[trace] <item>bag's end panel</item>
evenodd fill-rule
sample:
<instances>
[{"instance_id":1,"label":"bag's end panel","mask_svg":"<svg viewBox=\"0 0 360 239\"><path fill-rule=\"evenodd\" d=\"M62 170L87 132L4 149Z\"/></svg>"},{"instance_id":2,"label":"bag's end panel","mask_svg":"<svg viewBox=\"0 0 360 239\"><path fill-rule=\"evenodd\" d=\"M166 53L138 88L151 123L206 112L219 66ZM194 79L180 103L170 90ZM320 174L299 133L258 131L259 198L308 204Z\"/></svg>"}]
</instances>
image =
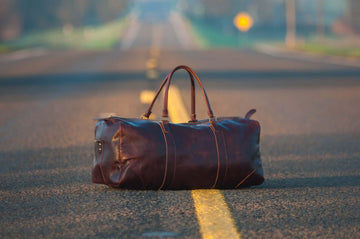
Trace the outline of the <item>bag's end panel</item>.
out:
<instances>
[{"instance_id":1,"label":"bag's end panel","mask_svg":"<svg viewBox=\"0 0 360 239\"><path fill-rule=\"evenodd\" d=\"M94 183L101 184L105 184L105 182L104 182L100 166L96 161L97 161L95 157L94 160L94 161L91 174L91 181Z\"/></svg>"}]
</instances>

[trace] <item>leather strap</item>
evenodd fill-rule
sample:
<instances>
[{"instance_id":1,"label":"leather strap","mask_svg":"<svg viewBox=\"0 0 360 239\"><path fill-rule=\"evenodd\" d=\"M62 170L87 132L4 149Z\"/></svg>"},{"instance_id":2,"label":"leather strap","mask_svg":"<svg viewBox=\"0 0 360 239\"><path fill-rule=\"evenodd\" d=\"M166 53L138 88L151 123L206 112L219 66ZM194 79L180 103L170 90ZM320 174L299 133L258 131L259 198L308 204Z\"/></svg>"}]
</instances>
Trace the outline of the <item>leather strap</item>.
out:
<instances>
[{"instance_id":1,"label":"leather strap","mask_svg":"<svg viewBox=\"0 0 360 239\"><path fill-rule=\"evenodd\" d=\"M211 108L206 92L199 78L196 74L190 67L184 65L180 65L175 68L166 76L156 94L152 102L149 106L147 112L143 115L145 118L149 118L153 106L158 96L165 85L166 83L166 87L164 97L164 103L163 112L162 116L165 118L168 118L168 94L169 88L173 74L179 69L183 69L187 71L190 77L191 83L191 122L196 122L195 103L195 95L194 76L197 81L203 93L208 111L209 118L211 123L213 124L216 120Z\"/></svg>"},{"instance_id":2,"label":"leather strap","mask_svg":"<svg viewBox=\"0 0 360 239\"><path fill-rule=\"evenodd\" d=\"M162 183L159 188L159 190L164 189L166 189L171 183L174 180L176 168L176 147L175 140L169 129L169 125L167 121L160 121L162 122L158 122L164 136L164 138L166 149L166 157L164 175ZM173 158L169 157L173 155Z\"/></svg>"},{"instance_id":3,"label":"leather strap","mask_svg":"<svg viewBox=\"0 0 360 239\"><path fill-rule=\"evenodd\" d=\"M252 175L261 167L261 164L260 164L253 170L244 178L234 187L237 188L242 184Z\"/></svg>"},{"instance_id":4,"label":"leather strap","mask_svg":"<svg viewBox=\"0 0 360 239\"><path fill-rule=\"evenodd\" d=\"M256 109L252 109L248 111L245 116L245 119L250 119L251 116L255 113L256 113Z\"/></svg>"},{"instance_id":5,"label":"leather strap","mask_svg":"<svg viewBox=\"0 0 360 239\"><path fill-rule=\"evenodd\" d=\"M193 75L197 81L202 91L203 95L205 99L206 105L208 109L208 114L211 121L212 122L214 122L215 117L211 109L210 103L205 90L199 78L196 74L190 67L184 65L180 65L176 67L169 73L168 78L166 85L165 93L164 98L164 104L162 116L166 118L168 117L168 94L171 81L173 75L177 70L181 69L185 69L188 73Z\"/></svg>"},{"instance_id":6,"label":"leather strap","mask_svg":"<svg viewBox=\"0 0 360 239\"><path fill-rule=\"evenodd\" d=\"M216 145L218 162L218 167L216 177L214 183L211 188L213 188L220 187L222 184L227 172L227 162L228 160L226 146L224 136L222 132L218 127L217 124L210 124L209 126L212 131L213 132Z\"/></svg>"},{"instance_id":7,"label":"leather strap","mask_svg":"<svg viewBox=\"0 0 360 239\"><path fill-rule=\"evenodd\" d=\"M191 118L190 122L196 122L197 120L196 121L195 104L195 87L193 75L189 72L188 73L190 77L191 85ZM154 98L152 102L149 106L147 111L146 112L143 116L148 119L151 114L151 111L156 100L158 96L163 88L165 84L168 80L169 75L167 75L163 81Z\"/></svg>"}]
</instances>

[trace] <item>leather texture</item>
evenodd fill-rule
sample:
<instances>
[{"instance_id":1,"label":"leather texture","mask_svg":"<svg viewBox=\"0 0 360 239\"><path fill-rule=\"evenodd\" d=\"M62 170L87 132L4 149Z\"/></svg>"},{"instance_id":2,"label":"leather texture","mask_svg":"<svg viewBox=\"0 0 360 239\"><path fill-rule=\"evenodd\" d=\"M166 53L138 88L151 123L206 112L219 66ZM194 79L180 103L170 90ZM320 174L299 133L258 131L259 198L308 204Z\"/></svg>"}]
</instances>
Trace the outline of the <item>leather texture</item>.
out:
<instances>
[{"instance_id":1,"label":"leather texture","mask_svg":"<svg viewBox=\"0 0 360 239\"><path fill-rule=\"evenodd\" d=\"M141 119L134 119L113 117L98 119L95 129L95 155L92 170L92 182L96 183L105 184L112 187L128 189L176 190L181 189L209 189L213 188L228 189L258 185L263 183L264 179L259 147L260 133L260 126L258 122L249 118L256 110L250 110L244 118L238 117L226 117L216 118L213 113L205 90L198 77L191 68L183 65L177 67L165 78L148 110ZM168 93L172 76L178 69L185 69L189 74L191 82L191 122L178 124L171 123L167 120L168 114ZM200 85L208 110L209 119L197 121L195 111L195 94L194 77ZM165 85L163 116L164 120L158 121L149 120L152 107L162 89Z\"/></svg>"}]
</instances>

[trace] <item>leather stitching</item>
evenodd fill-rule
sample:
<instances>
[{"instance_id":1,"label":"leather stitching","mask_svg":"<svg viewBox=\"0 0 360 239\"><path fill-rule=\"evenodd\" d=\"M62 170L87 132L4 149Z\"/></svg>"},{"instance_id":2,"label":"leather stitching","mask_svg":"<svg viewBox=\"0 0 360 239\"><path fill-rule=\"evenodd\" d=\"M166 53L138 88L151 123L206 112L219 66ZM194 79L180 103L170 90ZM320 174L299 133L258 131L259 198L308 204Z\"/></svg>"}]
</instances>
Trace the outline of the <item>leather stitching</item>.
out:
<instances>
[{"instance_id":1,"label":"leather stitching","mask_svg":"<svg viewBox=\"0 0 360 239\"><path fill-rule=\"evenodd\" d=\"M166 179L167 170L168 164L168 144L165 133L166 132L162 124L158 122L156 122L160 127L163 134L166 148L166 153L165 170L163 180L161 185L158 190L161 190L163 187L165 183Z\"/></svg>"},{"instance_id":2,"label":"leather stitching","mask_svg":"<svg viewBox=\"0 0 360 239\"><path fill-rule=\"evenodd\" d=\"M102 176L103 179L106 185L108 185L108 183L106 179L105 178L103 169L102 164L103 160L104 148L104 143L101 139L100 141L102 142L101 145L101 151L100 164L100 168Z\"/></svg>"},{"instance_id":3,"label":"leather stitching","mask_svg":"<svg viewBox=\"0 0 360 239\"><path fill-rule=\"evenodd\" d=\"M166 178L164 183L163 188L166 188L170 186L174 179L176 163L176 146L174 137L170 130L169 125L168 123L161 123L162 126L164 130L167 141L167 149L168 153L167 164ZM173 159L172 157L173 155Z\"/></svg>"},{"instance_id":4,"label":"leather stitching","mask_svg":"<svg viewBox=\"0 0 360 239\"><path fill-rule=\"evenodd\" d=\"M220 156L219 151L218 142L215 131L215 129L210 123L209 127L211 130L214 136L216 145L217 153L217 157L218 165L217 172L214 184L212 185L211 189L215 188L216 185L218 180L220 168Z\"/></svg>"},{"instance_id":5,"label":"leather stitching","mask_svg":"<svg viewBox=\"0 0 360 239\"><path fill-rule=\"evenodd\" d=\"M176 160L177 156L176 151L176 142L174 137L172 133L171 136L173 140L174 146L174 157L173 170L172 181L170 182L173 182L175 178L176 166Z\"/></svg>"},{"instance_id":6,"label":"leather stitching","mask_svg":"<svg viewBox=\"0 0 360 239\"><path fill-rule=\"evenodd\" d=\"M249 173L251 174L249 174L236 185L235 188L238 188L241 184L245 182L246 178L247 179L256 172L256 170L260 168L261 167L261 163L259 166L254 169L254 170Z\"/></svg>"},{"instance_id":7,"label":"leather stitching","mask_svg":"<svg viewBox=\"0 0 360 239\"><path fill-rule=\"evenodd\" d=\"M228 169L228 158L227 147L225 137L223 131L221 132L223 139L224 146L225 156L225 172L223 178L222 176L222 181L224 181L226 177Z\"/></svg>"},{"instance_id":8,"label":"leather stitching","mask_svg":"<svg viewBox=\"0 0 360 239\"><path fill-rule=\"evenodd\" d=\"M121 154L122 150L121 152L122 138L122 131L121 122L119 122L119 145L118 158L120 162L118 163L122 163L121 160ZM119 172L118 185L119 187L120 183L121 185L120 180L122 173ZM127 170L126 168L125 172L125 174Z\"/></svg>"}]
</instances>

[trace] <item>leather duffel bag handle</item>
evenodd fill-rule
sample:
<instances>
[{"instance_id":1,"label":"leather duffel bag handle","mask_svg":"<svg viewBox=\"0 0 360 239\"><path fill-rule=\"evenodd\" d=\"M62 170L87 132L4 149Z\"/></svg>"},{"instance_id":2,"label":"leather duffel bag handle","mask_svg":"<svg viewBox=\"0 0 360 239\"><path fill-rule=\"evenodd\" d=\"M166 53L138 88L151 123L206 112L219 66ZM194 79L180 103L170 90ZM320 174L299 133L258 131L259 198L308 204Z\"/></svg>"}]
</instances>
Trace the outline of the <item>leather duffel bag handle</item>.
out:
<instances>
[{"instance_id":1,"label":"leather duffel bag handle","mask_svg":"<svg viewBox=\"0 0 360 239\"><path fill-rule=\"evenodd\" d=\"M188 73L190 77L191 85L191 118L190 122L196 122L195 105L195 87L193 75L189 72ZM170 74L168 74L163 81L157 92L154 97L154 98L152 102L149 106L147 111L146 112L143 116L144 118L148 119L152 112L151 111L156 100L158 96L162 90L167 81Z\"/></svg>"},{"instance_id":2,"label":"leather duffel bag handle","mask_svg":"<svg viewBox=\"0 0 360 239\"><path fill-rule=\"evenodd\" d=\"M149 118L150 114L151 114L151 110L158 96L165 84L166 84L165 92L164 97L164 103L162 117L167 118L168 118L168 94L171 81L173 75L177 70L182 69L186 70L188 73L190 77L191 83L191 121L189 122L196 122L195 105L195 95L194 76L197 81L202 91L208 111L208 115L211 122L215 121L215 117L211 109L210 103L208 97L204 88L199 78L195 72L189 67L185 65L180 65L176 67L165 77L165 78L154 98L147 111L144 115L145 118Z\"/></svg>"}]
</instances>

